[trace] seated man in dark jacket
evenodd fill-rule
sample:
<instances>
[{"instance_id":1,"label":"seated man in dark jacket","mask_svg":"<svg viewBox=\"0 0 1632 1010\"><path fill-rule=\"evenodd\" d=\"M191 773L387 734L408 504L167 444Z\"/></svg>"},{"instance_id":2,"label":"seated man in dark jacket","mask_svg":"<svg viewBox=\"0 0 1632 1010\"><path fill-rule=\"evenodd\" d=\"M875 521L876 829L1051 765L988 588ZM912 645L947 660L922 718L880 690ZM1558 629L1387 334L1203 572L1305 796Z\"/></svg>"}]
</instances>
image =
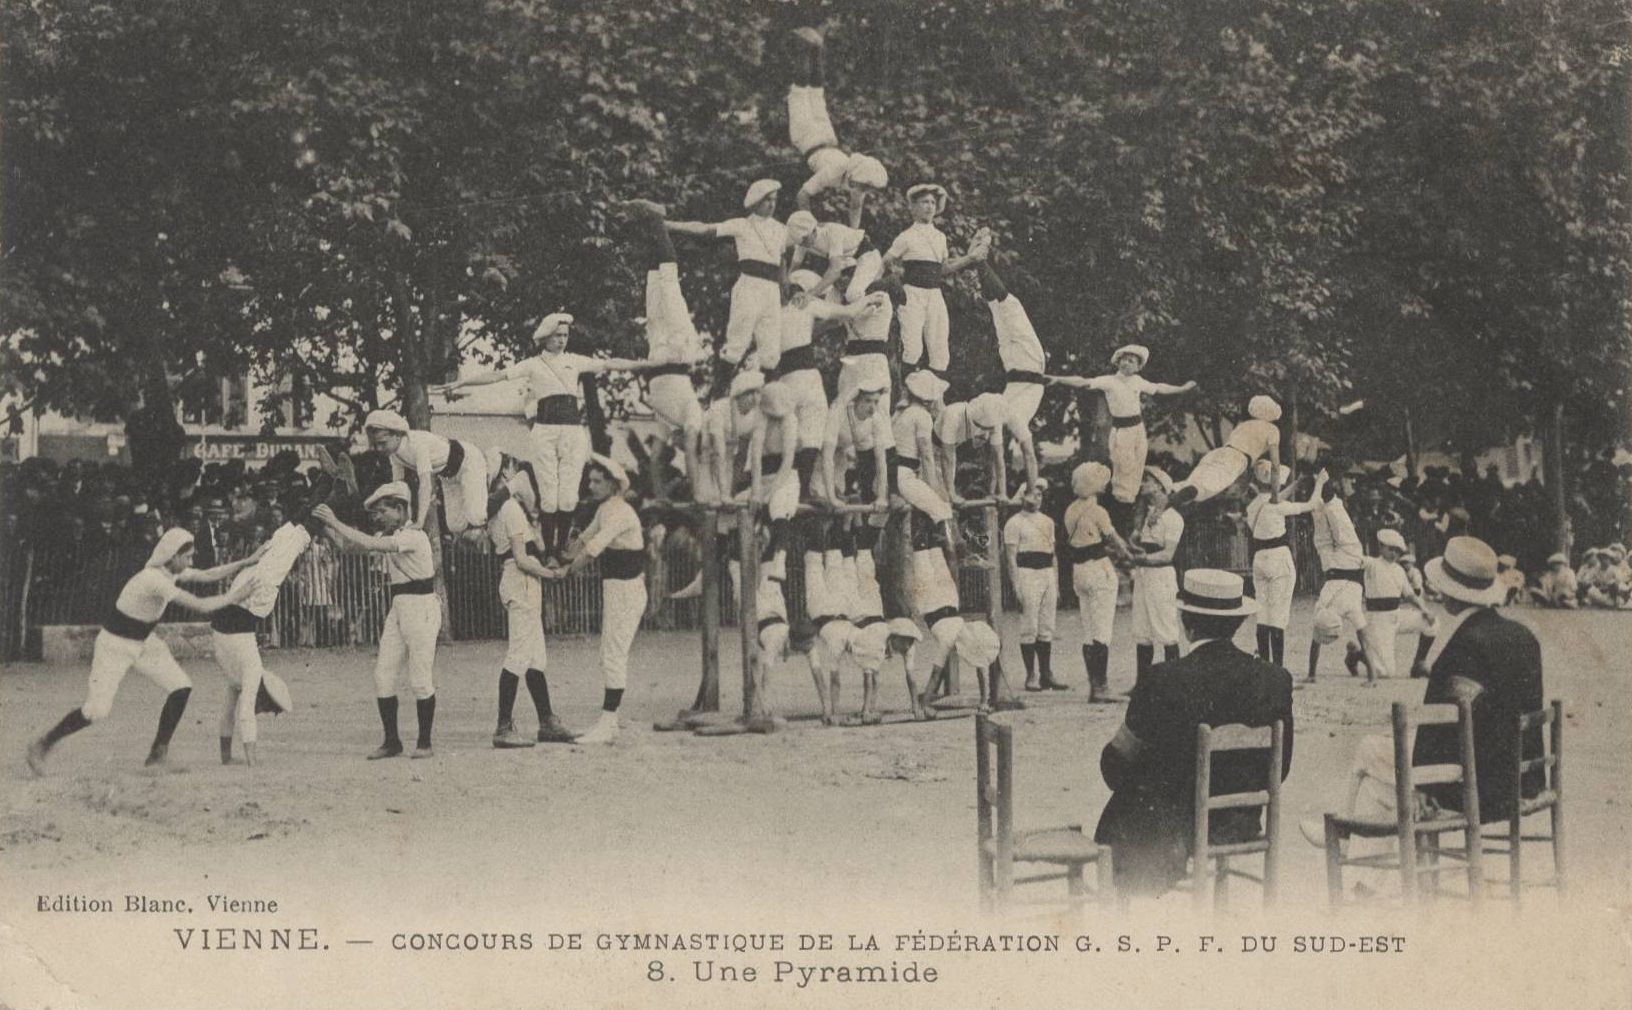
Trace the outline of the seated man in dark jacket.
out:
<instances>
[{"instance_id":1,"label":"seated man in dark jacket","mask_svg":"<svg viewBox=\"0 0 1632 1010\"><path fill-rule=\"evenodd\" d=\"M1197 728L1200 724L1266 726L1278 720L1284 723L1283 777L1291 768L1293 727L1291 674L1236 647L1231 639L1245 618L1256 611L1255 601L1244 597L1241 577L1221 570L1195 569L1186 573L1177 605L1192 649L1183 658L1151 667L1134 685L1124 723L1100 757L1102 774L1113 792L1098 824L1094 839L1113 848L1117 887L1125 893L1160 894L1185 875L1193 826L1194 771ZM1231 752L1214 758L1214 795L1264 789L1263 752ZM1229 810L1213 815L1209 837L1218 844L1258 838L1263 829L1257 811Z\"/></svg>"},{"instance_id":2,"label":"seated man in dark jacket","mask_svg":"<svg viewBox=\"0 0 1632 1010\"><path fill-rule=\"evenodd\" d=\"M1429 561L1424 573L1428 586L1442 598L1446 618L1440 621L1434 646L1424 659L1429 671L1424 704L1454 703L1458 698L1471 698L1474 722L1474 756L1482 824L1507 819L1515 803L1509 770L1513 759L1513 723L1518 716L1544 707L1540 644L1528 629L1496 612L1507 590L1498 578L1498 556L1487 544L1473 537L1454 537L1447 543L1443 556ZM1396 811L1392 741L1388 737L1372 736L1361 739L1353 769L1345 814L1358 818L1393 820ZM1461 759L1455 725L1422 726L1413 745L1413 765L1456 763ZM1442 809L1461 811L1460 784L1445 784L1423 788L1424 797ZM1301 823L1303 834L1315 845L1324 845L1324 831L1318 819ZM1541 757L1543 744L1539 726L1525 739L1525 756ZM1539 768L1521 784L1525 795L1534 795L1542 787ZM1359 855L1351 838L1350 855Z\"/></svg>"}]
</instances>

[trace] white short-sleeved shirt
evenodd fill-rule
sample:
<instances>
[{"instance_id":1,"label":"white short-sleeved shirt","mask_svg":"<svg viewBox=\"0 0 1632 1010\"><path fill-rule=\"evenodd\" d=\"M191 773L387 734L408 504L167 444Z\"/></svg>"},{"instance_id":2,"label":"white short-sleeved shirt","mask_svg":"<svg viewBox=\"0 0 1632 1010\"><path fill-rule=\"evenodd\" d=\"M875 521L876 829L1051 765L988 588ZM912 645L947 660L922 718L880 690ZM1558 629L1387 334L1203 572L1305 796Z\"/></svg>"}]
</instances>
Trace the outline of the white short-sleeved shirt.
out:
<instances>
[{"instance_id":1,"label":"white short-sleeved shirt","mask_svg":"<svg viewBox=\"0 0 1632 1010\"><path fill-rule=\"evenodd\" d=\"M1256 419L1249 419L1235 426L1226 440L1226 445L1244 453L1253 460L1265 455L1280 442L1280 434L1276 425L1270 422Z\"/></svg>"},{"instance_id":2,"label":"white short-sleeved shirt","mask_svg":"<svg viewBox=\"0 0 1632 1010\"><path fill-rule=\"evenodd\" d=\"M876 407L867 419L859 419L848 404L840 404L829 408L825 434L825 440L839 451L870 452L882 447L886 451L895 448L894 432L887 412Z\"/></svg>"},{"instance_id":3,"label":"white short-sleeved shirt","mask_svg":"<svg viewBox=\"0 0 1632 1010\"><path fill-rule=\"evenodd\" d=\"M734 238L738 260L759 261L775 266L780 266L783 249L787 246L787 235L785 225L771 217L734 217L715 226L717 236Z\"/></svg>"},{"instance_id":4,"label":"white short-sleeved shirt","mask_svg":"<svg viewBox=\"0 0 1632 1010\"><path fill-rule=\"evenodd\" d=\"M1093 377L1089 380L1088 387L1104 394L1109 411L1113 417L1127 418L1142 416L1142 403L1141 396L1155 392L1155 385L1138 374L1123 376L1120 372Z\"/></svg>"},{"instance_id":5,"label":"white short-sleeved shirt","mask_svg":"<svg viewBox=\"0 0 1632 1010\"><path fill-rule=\"evenodd\" d=\"M388 580L392 585L435 578L435 571L433 554L429 537L423 530L412 527L405 527L396 532L379 538L395 546L394 552L384 554Z\"/></svg>"},{"instance_id":6,"label":"white short-sleeved shirt","mask_svg":"<svg viewBox=\"0 0 1632 1010\"><path fill-rule=\"evenodd\" d=\"M1148 515L1135 536L1135 543L1148 550L1154 548L1167 553L1172 557L1172 552L1176 551L1182 537L1185 526L1183 516L1174 508L1166 508L1158 515Z\"/></svg>"},{"instance_id":7,"label":"white short-sleeved shirt","mask_svg":"<svg viewBox=\"0 0 1632 1010\"><path fill-rule=\"evenodd\" d=\"M1109 514L1097 501L1079 498L1071 502L1064 515L1064 522L1069 544L1076 547L1090 546L1101 542L1115 530Z\"/></svg>"},{"instance_id":8,"label":"white short-sleeved shirt","mask_svg":"<svg viewBox=\"0 0 1632 1010\"><path fill-rule=\"evenodd\" d=\"M1267 492L1261 492L1247 505L1246 514L1251 536L1255 539L1265 540L1283 537L1287 530L1287 511L1285 507L1291 502L1273 502Z\"/></svg>"},{"instance_id":9,"label":"white short-sleeved shirt","mask_svg":"<svg viewBox=\"0 0 1632 1010\"><path fill-rule=\"evenodd\" d=\"M1323 569L1355 570L1361 567L1365 557L1359 536L1341 498L1333 497L1314 512L1314 544Z\"/></svg>"},{"instance_id":10,"label":"white short-sleeved shirt","mask_svg":"<svg viewBox=\"0 0 1632 1010\"><path fill-rule=\"evenodd\" d=\"M175 575L159 567L145 567L127 581L116 599L115 608L127 616L141 622L158 622L168 605L180 591Z\"/></svg>"},{"instance_id":11,"label":"white short-sleeved shirt","mask_svg":"<svg viewBox=\"0 0 1632 1010\"><path fill-rule=\"evenodd\" d=\"M294 565L312 542L311 534L298 523L285 523L270 535L267 551L256 565L239 573L233 583L234 587L253 574L259 583L250 597L241 606L258 617L267 617L274 608L282 585Z\"/></svg>"},{"instance_id":12,"label":"white short-sleeved shirt","mask_svg":"<svg viewBox=\"0 0 1632 1010\"><path fill-rule=\"evenodd\" d=\"M521 535L526 543L533 543L536 539L533 528L520 502L512 498L504 501L497 512L488 523L487 530L496 553L503 553L512 551L512 537ZM506 558L505 564L513 564L514 558Z\"/></svg>"},{"instance_id":13,"label":"white short-sleeved shirt","mask_svg":"<svg viewBox=\"0 0 1632 1010\"><path fill-rule=\"evenodd\" d=\"M988 303L993 318L1000 360L1006 371L1046 372L1046 354L1024 307L1019 298L1011 294L1002 300Z\"/></svg>"},{"instance_id":14,"label":"white short-sleeved shirt","mask_svg":"<svg viewBox=\"0 0 1632 1010\"><path fill-rule=\"evenodd\" d=\"M393 479L400 479L405 469L411 469L420 474L439 474L447 465L450 451L448 440L431 432L422 430L411 430L406 434L396 450L390 456Z\"/></svg>"},{"instance_id":15,"label":"white short-sleeved shirt","mask_svg":"<svg viewBox=\"0 0 1632 1010\"><path fill-rule=\"evenodd\" d=\"M1016 513L1006 521L1003 531L1003 544L1020 552L1041 552L1051 554L1055 553L1056 531L1054 520L1040 511L1032 512L1022 511Z\"/></svg>"},{"instance_id":16,"label":"white short-sleeved shirt","mask_svg":"<svg viewBox=\"0 0 1632 1010\"><path fill-rule=\"evenodd\" d=\"M976 427L968 418L970 402L958 402L946 406L935 422L934 435L941 444L955 447L973 439ZM1004 420L997 428L991 430L991 436L994 440L1003 438L1006 433L1012 433L1019 437L1030 430L1013 416L1012 409L1005 400L1003 404ZM997 394L981 394L985 396L1001 397Z\"/></svg>"},{"instance_id":17,"label":"white short-sleeved shirt","mask_svg":"<svg viewBox=\"0 0 1632 1010\"><path fill-rule=\"evenodd\" d=\"M934 420L927 408L917 403L911 403L895 414L893 421L893 437L899 455L905 459L919 460L921 440L933 440Z\"/></svg>"},{"instance_id":18,"label":"white short-sleeved shirt","mask_svg":"<svg viewBox=\"0 0 1632 1010\"><path fill-rule=\"evenodd\" d=\"M1388 562L1376 557L1366 558L1363 570L1364 596L1369 600L1398 599L1412 595L1410 582L1403 567L1396 562Z\"/></svg>"},{"instance_id":19,"label":"white short-sleeved shirt","mask_svg":"<svg viewBox=\"0 0 1632 1010\"><path fill-rule=\"evenodd\" d=\"M644 541L639 516L629 502L617 494L613 494L603 501L597 508L589 527L583 533L584 550L591 558L598 557L607 549L632 550L644 549Z\"/></svg>"},{"instance_id":20,"label":"white short-sleeved shirt","mask_svg":"<svg viewBox=\"0 0 1632 1010\"><path fill-rule=\"evenodd\" d=\"M812 234L811 249L830 260L836 257L855 257L859 248L866 236L862 229L854 228L840 222L832 221L820 223Z\"/></svg>"},{"instance_id":21,"label":"white short-sleeved shirt","mask_svg":"<svg viewBox=\"0 0 1632 1010\"><path fill-rule=\"evenodd\" d=\"M947 237L932 224L915 222L896 237L887 254L889 258L905 261L931 261L943 263L949 258Z\"/></svg>"},{"instance_id":22,"label":"white short-sleeved shirt","mask_svg":"<svg viewBox=\"0 0 1632 1010\"><path fill-rule=\"evenodd\" d=\"M519 380L523 383L524 401L529 408L540 398L557 395L569 395L579 398L583 392L578 378L582 372L592 368L593 359L573 352L563 352L559 354L543 354L525 359L505 369L503 373L504 379Z\"/></svg>"},{"instance_id":23,"label":"white short-sleeved shirt","mask_svg":"<svg viewBox=\"0 0 1632 1010\"><path fill-rule=\"evenodd\" d=\"M852 341L888 342L891 323L896 313L887 309L878 309L847 320L847 342Z\"/></svg>"}]
</instances>

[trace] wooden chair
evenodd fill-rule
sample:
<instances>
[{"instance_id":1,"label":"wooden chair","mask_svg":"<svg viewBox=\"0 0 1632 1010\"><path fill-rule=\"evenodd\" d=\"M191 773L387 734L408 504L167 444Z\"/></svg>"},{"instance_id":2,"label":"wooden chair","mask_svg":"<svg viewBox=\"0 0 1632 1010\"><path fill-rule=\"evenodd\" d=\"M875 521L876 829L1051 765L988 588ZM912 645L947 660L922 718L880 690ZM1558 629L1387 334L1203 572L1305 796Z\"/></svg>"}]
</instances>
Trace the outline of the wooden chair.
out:
<instances>
[{"instance_id":1,"label":"wooden chair","mask_svg":"<svg viewBox=\"0 0 1632 1010\"><path fill-rule=\"evenodd\" d=\"M1272 907L1277 895L1280 846L1279 840L1280 792L1284 762L1284 725L1280 720L1267 727L1250 727L1243 724L1199 725L1197 739L1190 888L1195 906L1204 907L1210 890L1217 910L1227 906L1229 877L1241 877L1262 884L1264 907ZM1267 788L1255 792L1213 795L1212 768L1215 755L1237 751L1264 751ZM1211 812L1232 809L1263 810L1264 830L1262 837L1242 842L1221 844L1210 843ZM1265 860L1261 878L1229 865L1232 857L1263 854Z\"/></svg>"},{"instance_id":2,"label":"wooden chair","mask_svg":"<svg viewBox=\"0 0 1632 1010\"><path fill-rule=\"evenodd\" d=\"M1430 896L1439 894L1439 877L1446 869L1439 860L1461 861L1465 868L1470 902L1478 904L1483 890L1482 859L1483 841L1478 820L1479 799L1474 751L1471 699L1463 698L1452 704L1416 705L1393 703L1392 717L1396 812L1391 819L1367 819L1328 813L1325 817L1325 843L1329 899L1334 910L1343 903L1342 867L1355 866L1399 871L1405 903L1414 903L1424 893L1419 877L1431 877ZM1412 755L1416 727L1454 724L1458 729L1459 763L1413 766ZM1463 812L1434 811L1425 815L1418 806L1420 786L1460 783ZM1391 836L1398 840L1398 852L1348 857L1342 853L1342 841L1351 838L1385 838ZM1441 843L1442 835L1458 831L1464 834L1463 848L1446 848Z\"/></svg>"},{"instance_id":3,"label":"wooden chair","mask_svg":"<svg viewBox=\"0 0 1632 1010\"><path fill-rule=\"evenodd\" d=\"M1523 881L1521 855L1524 842L1546 842L1551 844L1554 871L1551 879L1535 886L1553 886L1562 895L1566 890L1566 869L1564 845L1562 754L1564 718L1564 702L1555 699L1548 708L1520 716L1515 722L1514 760L1509 769L1512 793L1516 800L1505 833L1484 835L1485 841L1505 841L1505 846L1484 848L1486 853L1507 854L1509 861L1509 890L1515 902L1522 902ZM1544 811L1550 814L1551 830L1549 834L1524 835L1523 819ZM1543 757L1524 758L1526 733L1541 727L1546 736ZM1544 785L1538 796L1523 797L1522 781L1527 772L1543 770Z\"/></svg>"},{"instance_id":4,"label":"wooden chair","mask_svg":"<svg viewBox=\"0 0 1632 1010\"><path fill-rule=\"evenodd\" d=\"M1096 899L1105 905L1114 899L1112 852L1108 846L1098 845L1080 825L1016 832L1013 825L1013 730L983 714L976 717L977 793L977 838L982 909L991 911L1005 904L1021 902L1012 895L1017 885L1062 880L1067 881L1067 905L1076 906ZM1015 863L1046 864L1056 869L1016 878ZM1096 866L1096 884L1092 894L1087 887L1086 867ZM1033 903L1052 903L1036 899Z\"/></svg>"}]
</instances>

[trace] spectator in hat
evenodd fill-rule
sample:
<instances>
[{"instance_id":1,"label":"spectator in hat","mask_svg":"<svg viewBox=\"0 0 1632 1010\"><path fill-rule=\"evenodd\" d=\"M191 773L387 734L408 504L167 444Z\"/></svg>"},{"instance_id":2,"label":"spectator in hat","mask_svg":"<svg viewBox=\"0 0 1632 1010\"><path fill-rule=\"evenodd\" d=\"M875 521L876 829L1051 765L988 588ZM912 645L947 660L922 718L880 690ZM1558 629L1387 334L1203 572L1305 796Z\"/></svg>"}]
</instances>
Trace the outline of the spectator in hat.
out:
<instances>
[{"instance_id":1,"label":"spectator in hat","mask_svg":"<svg viewBox=\"0 0 1632 1010\"><path fill-rule=\"evenodd\" d=\"M1266 726L1280 720L1284 727L1283 777L1290 771L1293 741L1292 683L1290 673L1237 648L1232 640L1244 620L1258 610L1238 575L1218 569L1193 569L1185 573L1177 607L1192 649L1184 657L1149 667L1134 686L1124 722L1101 755L1101 772L1112 793L1095 830L1095 841L1112 847L1117 888L1124 893L1160 894L1184 875L1193 829L1192 819L1196 733L1199 724ZM1262 758L1251 752L1231 752L1214 757L1214 793L1248 792L1264 788ZM1214 845L1258 838L1263 829L1257 811L1229 810L1213 815L1210 836Z\"/></svg>"},{"instance_id":2,"label":"spectator in hat","mask_svg":"<svg viewBox=\"0 0 1632 1010\"><path fill-rule=\"evenodd\" d=\"M1549 556L1548 569L1540 578L1533 599L1542 606L1554 608L1576 609L1579 605L1578 596L1579 587L1576 575L1569 566L1568 556L1561 552Z\"/></svg>"},{"instance_id":3,"label":"spectator in hat","mask_svg":"<svg viewBox=\"0 0 1632 1010\"><path fill-rule=\"evenodd\" d=\"M1511 605L1523 601L1526 585L1526 578L1523 571L1519 569L1516 557L1510 554L1501 554L1498 558L1498 578L1504 588L1503 605Z\"/></svg>"}]
</instances>

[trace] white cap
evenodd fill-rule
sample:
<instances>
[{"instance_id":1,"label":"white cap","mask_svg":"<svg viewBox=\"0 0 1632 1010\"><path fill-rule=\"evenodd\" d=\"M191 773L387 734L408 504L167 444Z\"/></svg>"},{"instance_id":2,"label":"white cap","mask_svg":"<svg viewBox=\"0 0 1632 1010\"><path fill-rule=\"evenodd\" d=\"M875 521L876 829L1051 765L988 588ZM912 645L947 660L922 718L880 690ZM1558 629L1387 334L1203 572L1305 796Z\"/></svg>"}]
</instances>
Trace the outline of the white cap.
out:
<instances>
[{"instance_id":1,"label":"white cap","mask_svg":"<svg viewBox=\"0 0 1632 1010\"><path fill-rule=\"evenodd\" d=\"M1389 547L1404 553L1407 549L1405 539L1396 529L1381 529L1376 536L1377 543L1381 547Z\"/></svg>"},{"instance_id":2,"label":"white cap","mask_svg":"<svg viewBox=\"0 0 1632 1010\"><path fill-rule=\"evenodd\" d=\"M146 567L161 567L167 564L183 551L193 544L194 538L190 532L180 527L172 527L164 532L154 547L146 563Z\"/></svg>"},{"instance_id":3,"label":"white cap","mask_svg":"<svg viewBox=\"0 0 1632 1010\"><path fill-rule=\"evenodd\" d=\"M1153 465L1147 465L1144 472L1160 486L1165 493L1172 494L1174 483L1171 477L1162 469Z\"/></svg>"},{"instance_id":4,"label":"white cap","mask_svg":"<svg viewBox=\"0 0 1632 1010\"><path fill-rule=\"evenodd\" d=\"M1244 582L1241 576L1226 570L1199 568L1186 571L1178 600L1179 609L1193 613L1220 616L1245 616L1257 612L1256 601L1244 595Z\"/></svg>"},{"instance_id":5,"label":"white cap","mask_svg":"<svg viewBox=\"0 0 1632 1010\"><path fill-rule=\"evenodd\" d=\"M1142 369L1148 361L1150 353L1146 346L1135 344L1130 344L1117 348L1110 357L1113 364L1125 355L1133 355L1139 359L1139 367Z\"/></svg>"},{"instance_id":6,"label":"white cap","mask_svg":"<svg viewBox=\"0 0 1632 1010\"><path fill-rule=\"evenodd\" d=\"M590 457L591 462L608 473L615 484L622 490L627 490L630 485L629 477L623 467L611 458L598 453L592 453Z\"/></svg>"},{"instance_id":7,"label":"white cap","mask_svg":"<svg viewBox=\"0 0 1632 1010\"><path fill-rule=\"evenodd\" d=\"M1269 396L1260 394L1252 397L1248 404L1248 415L1255 419L1273 422L1280 419L1282 412L1280 406Z\"/></svg>"},{"instance_id":8,"label":"white cap","mask_svg":"<svg viewBox=\"0 0 1632 1010\"><path fill-rule=\"evenodd\" d=\"M729 395L733 398L754 391L762 390L766 384L763 374L757 370L747 370L738 373L734 376L730 385Z\"/></svg>"},{"instance_id":9,"label":"white cap","mask_svg":"<svg viewBox=\"0 0 1632 1010\"><path fill-rule=\"evenodd\" d=\"M1111 477L1111 469L1098 461L1089 461L1078 465L1072 472L1071 483L1073 493L1082 498L1087 498L1101 493L1109 484Z\"/></svg>"},{"instance_id":10,"label":"white cap","mask_svg":"<svg viewBox=\"0 0 1632 1010\"><path fill-rule=\"evenodd\" d=\"M785 224L790 239L797 242L812 234L816 230L818 222L814 215L809 210L799 210L790 215Z\"/></svg>"},{"instance_id":11,"label":"white cap","mask_svg":"<svg viewBox=\"0 0 1632 1010\"><path fill-rule=\"evenodd\" d=\"M862 374L857 383L856 389L857 393L880 394L887 392L889 385L888 375L875 372Z\"/></svg>"},{"instance_id":12,"label":"white cap","mask_svg":"<svg viewBox=\"0 0 1632 1010\"><path fill-rule=\"evenodd\" d=\"M814 271L807 269L800 269L792 272L788 277L789 282L805 292L813 290L821 281L821 276Z\"/></svg>"},{"instance_id":13,"label":"white cap","mask_svg":"<svg viewBox=\"0 0 1632 1010\"><path fill-rule=\"evenodd\" d=\"M888 186L888 174L883 164L876 158L864 154L852 153L847 161L845 173L849 181L853 184L882 190Z\"/></svg>"},{"instance_id":14,"label":"white cap","mask_svg":"<svg viewBox=\"0 0 1632 1010\"><path fill-rule=\"evenodd\" d=\"M1555 553L1548 558L1548 565L1568 565L1569 561L1567 555L1561 553Z\"/></svg>"},{"instance_id":15,"label":"white cap","mask_svg":"<svg viewBox=\"0 0 1632 1010\"><path fill-rule=\"evenodd\" d=\"M781 183L775 180L761 179L750 184L743 201L744 209L751 209L768 196L777 193L781 187Z\"/></svg>"},{"instance_id":16,"label":"white cap","mask_svg":"<svg viewBox=\"0 0 1632 1010\"><path fill-rule=\"evenodd\" d=\"M919 369L907 375L905 382L907 389L913 396L926 401L935 401L944 396L949 384L943 379L928 369Z\"/></svg>"},{"instance_id":17,"label":"white cap","mask_svg":"<svg viewBox=\"0 0 1632 1010\"><path fill-rule=\"evenodd\" d=\"M1007 404L1002 395L997 393L982 393L969 402L967 415L971 424L984 429L994 429L1003 425L1008 413Z\"/></svg>"},{"instance_id":18,"label":"white cap","mask_svg":"<svg viewBox=\"0 0 1632 1010\"><path fill-rule=\"evenodd\" d=\"M540 341L556 332L560 326L564 324L570 327L575 321L571 314L564 312L554 312L544 317L532 333L534 342Z\"/></svg>"},{"instance_id":19,"label":"white cap","mask_svg":"<svg viewBox=\"0 0 1632 1010\"><path fill-rule=\"evenodd\" d=\"M1253 475L1257 482L1265 486L1271 484L1271 462L1266 459L1260 459L1254 464ZM1278 486L1282 489L1286 488L1291 482L1294 476L1291 468L1283 464L1278 467Z\"/></svg>"},{"instance_id":20,"label":"white cap","mask_svg":"<svg viewBox=\"0 0 1632 1010\"><path fill-rule=\"evenodd\" d=\"M365 429L373 429L404 434L409 432L410 426L404 417L395 411L380 409L369 412L365 421Z\"/></svg>"},{"instance_id":21,"label":"white cap","mask_svg":"<svg viewBox=\"0 0 1632 1010\"><path fill-rule=\"evenodd\" d=\"M411 501L411 493L407 484L399 480L382 484L368 496L364 503L364 508L370 508L378 502L386 500L398 500L406 504Z\"/></svg>"},{"instance_id":22,"label":"white cap","mask_svg":"<svg viewBox=\"0 0 1632 1010\"><path fill-rule=\"evenodd\" d=\"M913 201L922 193L933 193L937 199L937 213L944 212L949 198L946 190L942 186L932 183L920 183L908 188L906 195L909 203Z\"/></svg>"}]
</instances>

